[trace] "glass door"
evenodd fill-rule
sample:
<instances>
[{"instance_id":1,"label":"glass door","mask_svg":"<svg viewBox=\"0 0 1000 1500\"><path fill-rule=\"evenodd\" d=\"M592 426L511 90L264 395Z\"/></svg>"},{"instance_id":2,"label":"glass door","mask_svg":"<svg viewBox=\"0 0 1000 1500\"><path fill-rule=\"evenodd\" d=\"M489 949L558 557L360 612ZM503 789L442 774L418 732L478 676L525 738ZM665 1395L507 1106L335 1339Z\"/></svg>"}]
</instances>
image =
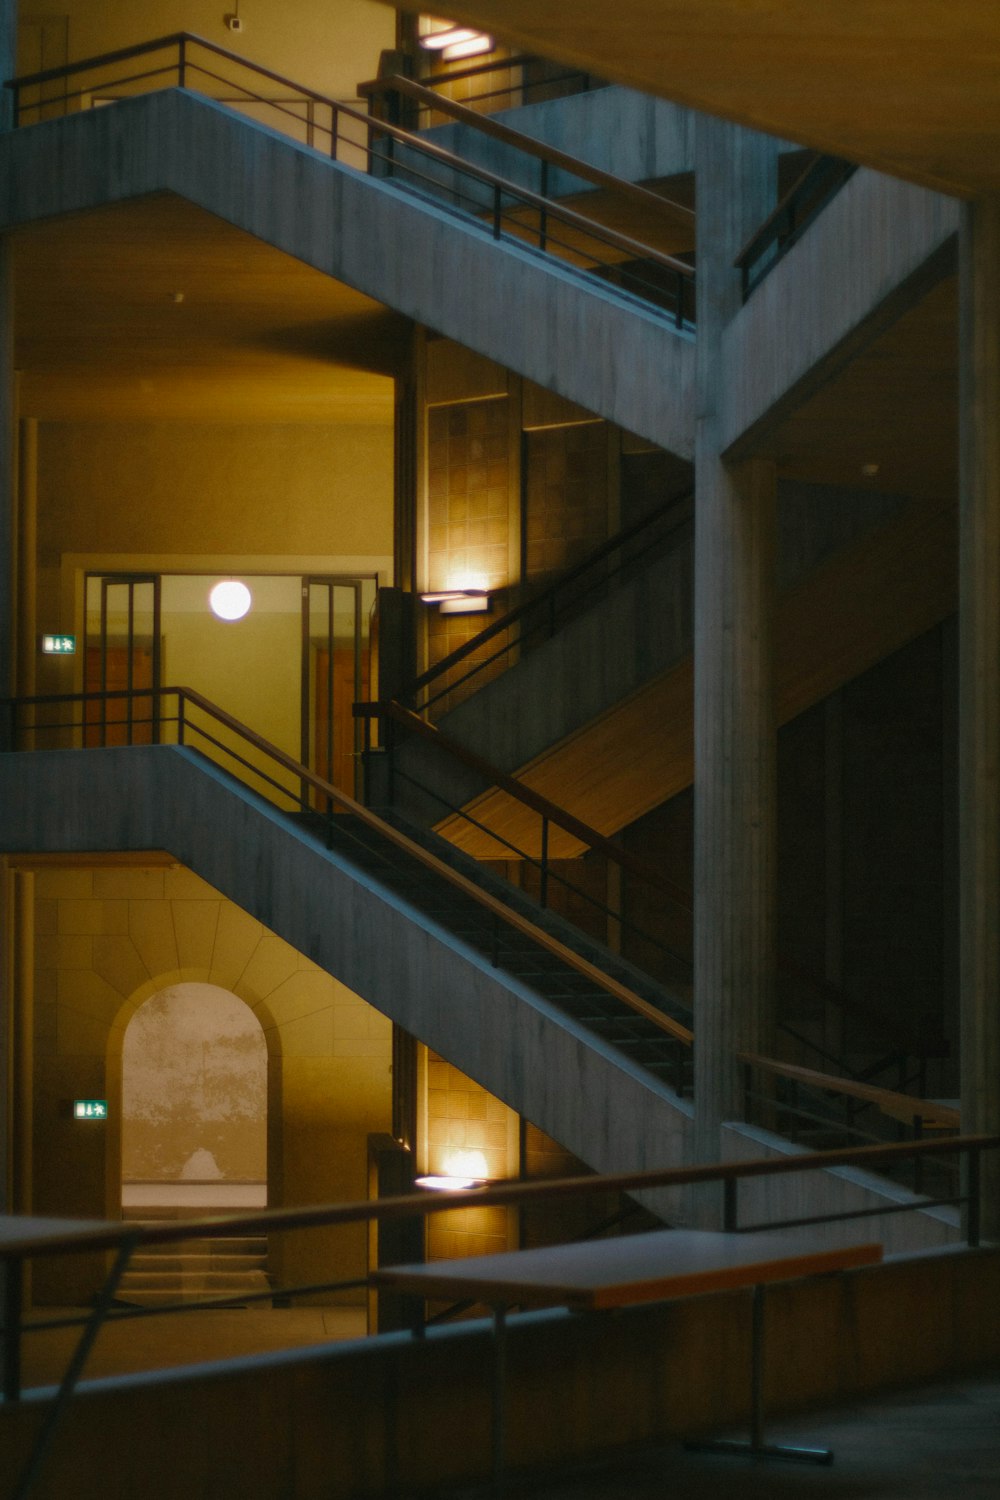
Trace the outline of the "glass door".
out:
<instances>
[{"instance_id":1,"label":"glass door","mask_svg":"<svg viewBox=\"0 0 1000 1500\"><path fill-rule=\"evenodd\" d=\"M370 669L369 614L376 587L375 578L313 577L302 579L302 695L301 760L310 770L353 799L360 794L363 724L353 716L353 703L368 699ZM328 810L329 800L313 789L308 800L312 807Z\"/></svg>"},{"instance_id":2,"label":"glass door","mask_svg":"<svg viewBox=\"0 0 1000 1500\"><path fill-rule=\"evenodd\" d=\"M110 746L158 743L160 731L159 689L161 668L161 613L159 576L146 574L87 575L85 609L84 692L106 695L119 693L123 696L104 696L85 701L84 746Z\"/></svg>"}]
</instances>

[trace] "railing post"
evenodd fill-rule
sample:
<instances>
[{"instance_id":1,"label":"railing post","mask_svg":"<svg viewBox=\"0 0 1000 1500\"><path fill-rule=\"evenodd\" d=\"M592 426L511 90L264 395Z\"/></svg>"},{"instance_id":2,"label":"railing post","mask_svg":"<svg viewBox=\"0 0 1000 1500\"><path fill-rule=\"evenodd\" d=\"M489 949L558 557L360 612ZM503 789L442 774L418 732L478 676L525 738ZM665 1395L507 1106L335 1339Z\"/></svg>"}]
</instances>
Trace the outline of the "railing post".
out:
<instances>
[{"instance_id":1,"label":"railing post","mask_svg":"<svg viewBox=\"0 0 1000 1500\"><path fill-rule=\"evenodd\" d=\"M339 133L339 111L335 105L331 110L331 119L330 130L331 134L330 153L332 159L337 161L338 155ZM371 146L370 142L371 134L369 126L369 166L371 159Z\"/></svg>"},{"instance_id":2,"label":"railing post","mask_svg":"<svg viewBox=\"0 0 1000 1500\"><path fill-rule=\"evenodd\" d=\"M186 39L183 35L179 38L178 59L178 86L182 88L186 87L186 68L187 64L186 49Z\"/></svg>"},{"instance_id":3,"label":"railing post","mask_svg":"<svg viewBox=\"0 0 1000 1500\"><path fill-rule=\"evenodd\" d=\"M177 742L179 746L185 744L184 731L185 700L183 692L178 692L177 697Z\"/></svg>"},{"instance_id":4,"label":"railing post","mask_svg":"<svg viewBox=\"0 0 1000 1500\"><path fill-rule=\"evenodd\" d=\"M543 159L540 164L540 176L539 197L548 198L549 160ZM539 214L539 249L545 252L547 241L547 210L542 207Z\"/></svg>"},{"instance_id":5,"label":"railing post","mask_svg":"<svg viewBox=\"0 0 1000 1500\"><path fill-rule=\"evenodd\" d=\"M723 1228L725 1232L730 1233L737 1231L738 1219L738 1179L733 1176L728 1176L723 1179Z\"/></svg>"},{"instance_id":6,"label":"railing post","mask_svg":"<svg viewBox=\"0 0 1000 1500\"><path fill-rule=\"evenodd\" d=\"M312 98L308 98L306 102L306 145L311 148L314 146L315 132L315 103Z\"/></svg>"},{"instance_id":7,"label":"railing post","mask_svg":"<svg viewBox=\"0 0 1000 1500\"><path fill-rule=\"evenodd\" d=\"M972 1145L965 1153L966 1175L965 1193L966 1199L966 1241L970 1248L979 1247L980 1239L981 1209L981 1147Z\"/></svg>"},{"instance_id":8,"label":"railing post","mask_svg":"<svg viewBox=\"0 0 1000 1500\"><path fill-rule=\"evenodd\" d=\"M913 1180L913 1191L918 1194L923 1193L924 1167L923 1155L919 1154L913 1158L914 1165ZM919 1143L923 1138L923 1117L915 1114L913 1121L914 1140Z\"/></svg>"},{"instance_id":9,"label":"railing post","mask_svg":"<svg viewBox=\"0 0 1000 1500\"><path fill-rule=\"evenodd\" d=\"M493 239L499 240L501 233L501 213L502 209L501 198L501 190L499 184L495 184L493 190Z\"/></svg>"},{"instance_id":10,"label":"railing post","mask_svg":"<svg viewBox=\"0 0 1000 1500\"><path fill-rule=\"evenodd\" d=\"M541 907L545 909L547 902L548 878L549 818L543 815L541 829L541 853L540 886L539 898Z\"/></svg>"},{"instance_id":11,"label":"railing post","mask_svg":"<svg viewBox=\"0 0 1000 1500\"><path fill-rule=\"evenodd\" d=\"M3 1267L3 1324L0 1333L2 1340L2 1395L4 1403L18 1401L21 1393L21 1315L23 1274L21 1256L12 1256L5 1259Z\"/></svg>"}]
</instances>

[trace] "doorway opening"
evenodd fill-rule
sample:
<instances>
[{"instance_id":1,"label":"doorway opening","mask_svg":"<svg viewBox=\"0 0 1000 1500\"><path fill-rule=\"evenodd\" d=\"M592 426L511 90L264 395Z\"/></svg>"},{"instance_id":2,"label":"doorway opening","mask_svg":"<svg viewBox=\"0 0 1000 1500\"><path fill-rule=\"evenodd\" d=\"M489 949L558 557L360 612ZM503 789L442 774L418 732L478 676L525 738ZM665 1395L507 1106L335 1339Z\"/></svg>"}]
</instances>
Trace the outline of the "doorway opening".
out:
<instances>
[{"instance_id":1,"label":"doorway opening","mask_svg":"<svg viewBox=\"0 0 1000 1500\"><path fill-rule=\"evenodd\" d=\"M209 607L209 590L224 574L93 573L85 575L84 690L98 695L122 691L121 698L96 698L86 706L86 745L153 744L170 732L155 691L164 685L190 687L352 798L359 794L362 723L353 716L353 704L369 696L370 622L378 587L377 575L238 574L253 598L249 611L239 619L220 620ZM316 807L323 799L312 793L305 799Z\"/></svg>"},{"instance_id":2,"label":"doorway opening","mask_svg":"<svg viewBox=\"0 0 1000 1500\"><path fill-rule=\"evenodd\" d=\"M143 1218L264 1206L267 1200L267 1049L262 1026L247 1005L231 992L210 984L191 982L168 986L148 998L130 1019L123 1042L122 1113L122 1216Z\"/></svg>"}]
</instances>

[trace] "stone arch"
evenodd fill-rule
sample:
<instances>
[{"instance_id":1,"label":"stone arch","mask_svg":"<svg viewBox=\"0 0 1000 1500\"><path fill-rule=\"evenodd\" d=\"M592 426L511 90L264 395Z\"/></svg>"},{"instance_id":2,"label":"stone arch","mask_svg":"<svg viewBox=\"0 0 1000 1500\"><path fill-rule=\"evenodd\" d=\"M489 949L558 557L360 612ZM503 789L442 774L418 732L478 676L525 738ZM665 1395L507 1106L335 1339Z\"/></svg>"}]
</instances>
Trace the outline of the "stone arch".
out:
<instances>
[{"instance_id":1,"label":"stone arch","mask_svg":"<svg viewBox=\"0 0 1000 1500\"><path fill-rule=\"evenodd\" d=\"M172 1203L190 1208L253 1208L266 1203L260 1189L266 1188L267 1042L259 1019L245 1001L220 985L188 980L159 989L135 1010L123 1034L122 1173L122 1211Z\"/></svg>"},{"instance_id":2,"label":"stone arch","mask_svg":"<svg viewBox=\"0 0 1000 1500\"><path fill-rule=\"evenodd\" d=\"M259 1022L267 1052L267 1109L266 1176L271 1204L278 1203L283 1175L282 1056L281 1030L270 1008L254 986L236 978L228 985L221 980L218 969L186 967L167 971L140 984L120 1005L108 1031L105 1065L110 1119L123 1123L123 1077L125 1036L131 1022L143 1006L157 994L188 984L205 984L224 991L242 1002ZM121 1124L109 1132L106 1171L106 1188L109 1214L116 1216L120 1208L123 1164Z\"/></svg>"}]
</instances>

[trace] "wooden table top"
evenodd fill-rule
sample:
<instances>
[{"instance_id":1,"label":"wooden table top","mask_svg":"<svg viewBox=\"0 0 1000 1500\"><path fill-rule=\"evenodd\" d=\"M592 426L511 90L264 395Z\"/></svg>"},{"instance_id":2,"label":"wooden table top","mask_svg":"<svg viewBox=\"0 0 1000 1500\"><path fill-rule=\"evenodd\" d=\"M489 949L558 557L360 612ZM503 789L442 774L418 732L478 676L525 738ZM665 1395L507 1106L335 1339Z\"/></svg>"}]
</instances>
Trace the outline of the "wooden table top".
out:
<instances>
[{"instance_id":1,"label":"wooden table top","mask_svg":"<svg viewBox=\"0 0 1000 1500\"><path fill-rule=\"evenodd\" d=\"M833 1272L881 1261L884 1249L877 1243L818 1248L809 1232L780 1230L746 1233L686 1230L660 1230L638 1235L498 1254L384 1268L372 1273L374 1285L433 1298L473 1297L485 1303L540 1306L562 1305L578 1310L595 1310Z\"/></svg>"}]
</instances>

